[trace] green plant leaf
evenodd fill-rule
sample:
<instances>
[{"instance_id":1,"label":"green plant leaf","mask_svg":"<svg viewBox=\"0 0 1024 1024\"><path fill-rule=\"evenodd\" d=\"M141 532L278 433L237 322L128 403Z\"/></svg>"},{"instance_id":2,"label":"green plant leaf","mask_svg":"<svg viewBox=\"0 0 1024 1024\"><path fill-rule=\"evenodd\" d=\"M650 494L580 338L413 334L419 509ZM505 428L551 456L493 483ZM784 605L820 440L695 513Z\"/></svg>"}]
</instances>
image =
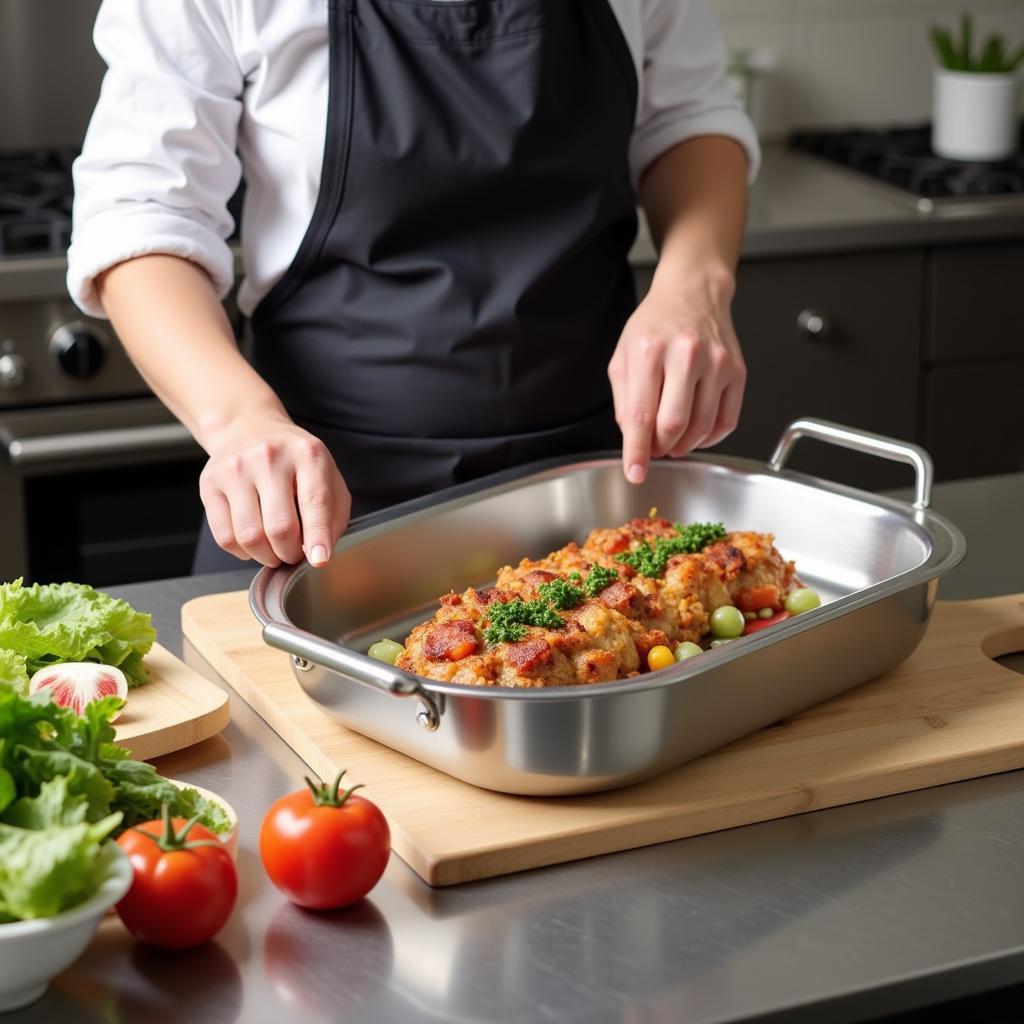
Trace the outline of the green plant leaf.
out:
<instances>
[{"instance_id":1,"label":"green plant leaf","mask_svg":"<svg viewBox=\"0 0 1024 1024\"><path fill-rule=\"evenodd\" d=\"M1003 42L1002 37L997 34L990 35L982 48L977 67L978 71L986 73L995 73L1002 70L1004 62Z\"/></svg>"},{"instance_id":2,"label":"green plant leaf","mask_svg":"<svg viewBox=\"0 0 1024 1024\"><path fill-rule=\"evenodd\" d=\"M961 38L960 61L961 68L967 71L972 70L972 58L971 54L973 41L973 16L968 12L964 12L961 16Z\"/></svg>"},{"instance_id":3,"label":"green plant leaf","mask_svg":"<svg viewBox=\"0 0 1024 1024\"><path fill-rule=\"evenodd\" d=\"M943 26L933 25L930 30L931 39L941 65L950 70L956 70L956 55L951 35L948 29Z\"/></svg>"},{"instance_id":4,"label":"green plant leaf","mask_svg":"<svg viewBox=\"0 0 1024 1024\"><path fill-rule=\"evenodd\" d=\"M1009 73L1015 72L1020 65L1024 62L1024 46L1023 44L1014 56L1007 58L1005 70Z\"/></svg>"}]
</instances>

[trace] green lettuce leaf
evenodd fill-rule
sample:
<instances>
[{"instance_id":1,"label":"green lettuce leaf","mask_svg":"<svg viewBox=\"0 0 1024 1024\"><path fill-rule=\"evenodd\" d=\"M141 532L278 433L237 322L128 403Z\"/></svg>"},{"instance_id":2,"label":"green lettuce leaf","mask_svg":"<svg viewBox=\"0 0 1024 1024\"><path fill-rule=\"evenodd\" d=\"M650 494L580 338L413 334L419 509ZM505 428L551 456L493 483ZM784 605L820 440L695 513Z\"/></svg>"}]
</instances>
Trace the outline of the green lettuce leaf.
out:
<instances>
[{"instance_id":1,"label":"green lettuce leaf","mask_svg":"<svg viewBox=\"0 0 1024 1024\"><path fill-rule=\"evenodd\" d=\"M38 793L46 782L62 777L66 780L68 792L85 799L87 807L87 816L90 821L96 821L108 814L115 796L115 790L110 780L106 778L100 766L89 762L66 750L54 749L32 749L21 745L15 752L25 785L18 788L32 795Z\"/></svg>"},{"instance_id":2,"label":"green lettuce leaf","mask_svg":"<svg viewBox=\"0 0 1024 1024\"><path fill-rule=\"evenodd\" d=\"M200 823L217 835L227 833L231 827L231 822L222 805L210 800L191 787L185 787L178 790L178 796L172 807L172 813L176 816L189 819L198 814Z\"/></svg>"},{"instance_id":3,"label":"green lettuce leaf","mask_svg":"<svg viewBox=\"0 0 1024 1024\"><path fill-rule=\"evenodd\" d=\"M87 801L84 795L69 792L68 778L61 776L44 783L36 797L22 797L12 804L2 816L2 822L22 829L41 830L61 825L70 825L86 822Z\"/></svg>"},{"instance_id":4,"label":"green lettuce leaf","mask_svg":"<svg viewBox=\"0 0 1024 1024\"><path fill-rule=\"evenodd\" d=\"M24 694L28 692L29 675L28 675L25 657L10 649L0 648L0 686L13 688L16 692Z\"/></svg>"},{"instance_id":5,"label":"green lettuce leaf","mask_svg":"<svg viewBox=\"0 0 1024 1024\"><path fill-rule=\"evenodd\" d=\"M179 788L164 778L148 763L125 759L112 763L107 761L104 765L105 775L115 788L114 808L124 814L123 826L127 828L142 822L160 818L163 803L169 803L172 816L187 818L199 815L199 822L216 834L226 833L232 826L222 806L203 797L198 791L189 787Z\"/></svg>"},{"instance_id":6,"label":"green lettuce leaf","mask_svg":"<svg viewBox=\"0 0 1024 1024\"><path fill-rule=\"evenodd\" d=\"M79 822L54 826L38 830L0 824L0 916L10 919L27 919L51 916L78 904L95 892L102 878L103 867L98 858L101 844L120 823L121 815L113 814L95 823Z\"/></svg>"},{"instance_id":7,"label":"green lettuce leaf","mask_svg":"<svg viewBox=\"0 0 1024 1024\"><path fill-rule=\"evenodd\" d=\"M142 658L150 649L156 637L150 615L136 611L127 603L82 584L70 583L24 586L19 579L0 586L0 647L26 660L23 669L30 675L44 666L65 661L91 661L120 667L131 685L139 685L148 679ZM0 666L0 679L5 670Z\"/></svg>"},{"instance_id":8,"label":"green lettuce leaf","mask_svg":"<svg viewBox=\"0 0 1024 1024\"><path fill-rule=\"evenodd\" d=\"M3 767L0 767L0 815L17 798L17 788L13 776L10 771ZM5 745L5 740L0 737L0 766L3 762L3 749Z\"/></svg>"},{"instance_id":9,"label":"green lettuce leaf","mask_svg":"<svg viewBox=\"0 0 1024 1024\"><path fill-rule=\"evenodd\" d=\"M231 825L222 807L191 789L180 789L161 776L152 765L131 759L128 750L114 743L115 731L110 719L121 706L119 698L107 697L88 704L82 717L53 703L45 692L24 698L9 688L0 688L0 821L5 820L4 810L18 798L39 796L46 784L60 778L65 779L68 797L84 800L86 822L96 822L114 811L123 812L122 829L143 821L159 818L163 802L169 802L173 816L189 818L199 813L201 823L216 833L226 833Z\"/></svg>"}]
</instances>

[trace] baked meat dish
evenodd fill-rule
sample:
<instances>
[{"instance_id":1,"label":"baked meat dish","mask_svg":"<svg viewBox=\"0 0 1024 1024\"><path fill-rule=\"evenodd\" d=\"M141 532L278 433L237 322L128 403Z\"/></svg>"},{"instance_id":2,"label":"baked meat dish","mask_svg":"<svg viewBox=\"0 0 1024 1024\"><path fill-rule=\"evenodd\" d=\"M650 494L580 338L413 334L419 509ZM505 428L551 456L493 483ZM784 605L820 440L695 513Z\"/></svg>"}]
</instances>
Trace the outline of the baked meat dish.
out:
<instances>
[{"instance_id":1,"label":"baked meat dish","mask_svg":"<svg viewBox=\"0 0 1024 1024\"><path fill-rule=\"evenodd\" d=\"M786 602L797 587L793 565L775 547L771 533L728 532L719 524L679 524L652 514L617 527L594 529L582 545L572 542L542 558L501 568L493 586L442 595L435 616L414 628L394 661L398 667L435 680L471 685L534 688L588 684L635 677L701 650L710 642L717 643L788 616Z\"/></svg>"}]
</instances>

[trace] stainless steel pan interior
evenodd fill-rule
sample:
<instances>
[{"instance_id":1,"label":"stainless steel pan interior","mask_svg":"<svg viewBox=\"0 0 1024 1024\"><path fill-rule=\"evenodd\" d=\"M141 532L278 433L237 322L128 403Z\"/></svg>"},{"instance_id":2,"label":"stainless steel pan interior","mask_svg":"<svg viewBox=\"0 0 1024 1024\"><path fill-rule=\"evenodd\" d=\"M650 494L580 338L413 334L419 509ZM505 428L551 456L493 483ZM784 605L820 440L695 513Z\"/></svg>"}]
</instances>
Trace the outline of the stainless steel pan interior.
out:
<instances>
[{"instance_id":1,"label":"stainless steel pan interior","mask_svg":"<svg viewBox=\"0 0 1024 1024\"><path fill-rule=\"evenodd\" d=\"M304 566L261 571L251 587L250 602L267 642L290 653L297 678L309 697L344 724L468 782L505 792L552 795L607 789L643 780L878 675L905 659L920 642L933 607L938 577L959 563L967 550L963 536L952 524L927 509L931 485L931 461L921 448L808 418L788 427L770 463L700 457L654 463L640 488L625 483L617 457L544 463L398 508L356 527L340 540L329 566L316 571ZM672 519L723 521L729 529L773 531L780 551L797 562L799 577L822 594L824 607L648 677L587 686L527 690L442 685L366 658L368 644L384 636L402 640L414 624L430 616L441 593L490 582L499 566L546 553L599 527L647 514L652 506ZM917 472L914 507L783 469L794 442L803 435L907 462Z\"/></svg>"}]
</instances>

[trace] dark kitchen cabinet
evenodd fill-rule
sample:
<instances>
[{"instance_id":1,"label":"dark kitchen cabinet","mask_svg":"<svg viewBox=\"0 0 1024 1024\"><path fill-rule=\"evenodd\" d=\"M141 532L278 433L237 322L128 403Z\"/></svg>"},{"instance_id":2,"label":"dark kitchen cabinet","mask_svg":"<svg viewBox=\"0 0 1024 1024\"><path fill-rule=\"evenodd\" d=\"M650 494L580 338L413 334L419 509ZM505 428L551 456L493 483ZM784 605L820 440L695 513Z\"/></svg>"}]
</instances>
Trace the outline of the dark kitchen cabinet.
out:
<instances>
[{"instance_id":1,"label":"dark kitchen cabinet","mask_svg":"<svg viewBox=\"0 0 1024 1024\"><path fill-rule=\"evenodd\" d=\"M999 244L967 245L934 250L929 256L928 295L929 325L927 355L931 362L1024 356L1024 243L1008 242Z\"/></svg>"},{"instance_id":2,"label":"dark kitchen cabinet","mask_svg":"<svg viewBox=\"0 0 1024 1024\"><path fill-rule=\"evenodd\" d=\"M976 365L955 365L931 368L927 373L926 409L927 423L924 443L935 461L937 479L948 479L987 475L1024 469L1024 360L999 360Z\"/></svg>"},{"instance_id":3,"label":"dark kitchen cabinet","mask_svg":"<svg viewBox=\"0 0 1024 1024\"><path fill-rule=\"evenodd\" d=\"M785 425L801 415L813 415L908 440L917 434L922 256L912 251L743 262L732 312L749 370L746 400L738 430L719 447L721 451L766 459ZM910 481L908 468L810 441L804 441L795 449L791 467L826 478L870 489L899 486Z\"/></svg>"},{"instance_id":4,"label":"dark kitchen cabinet","mask_svg":"<svg viewBox=\"0 0 1024 1024\"><path fill-rule=\"evenodd\" d=\"M1024 242L915 247L877 252L743 259L732 313L750 373L740 426L716 451L766 460L785 425L799 416L812 415L922 444L934 459L937 480L1024 470ZM874 491L910 484L909 468L804 440L796 447L791 467ZM642 295L650 284L651 269L639 269L636 282Z\"/></svg>"}]
</instances>

